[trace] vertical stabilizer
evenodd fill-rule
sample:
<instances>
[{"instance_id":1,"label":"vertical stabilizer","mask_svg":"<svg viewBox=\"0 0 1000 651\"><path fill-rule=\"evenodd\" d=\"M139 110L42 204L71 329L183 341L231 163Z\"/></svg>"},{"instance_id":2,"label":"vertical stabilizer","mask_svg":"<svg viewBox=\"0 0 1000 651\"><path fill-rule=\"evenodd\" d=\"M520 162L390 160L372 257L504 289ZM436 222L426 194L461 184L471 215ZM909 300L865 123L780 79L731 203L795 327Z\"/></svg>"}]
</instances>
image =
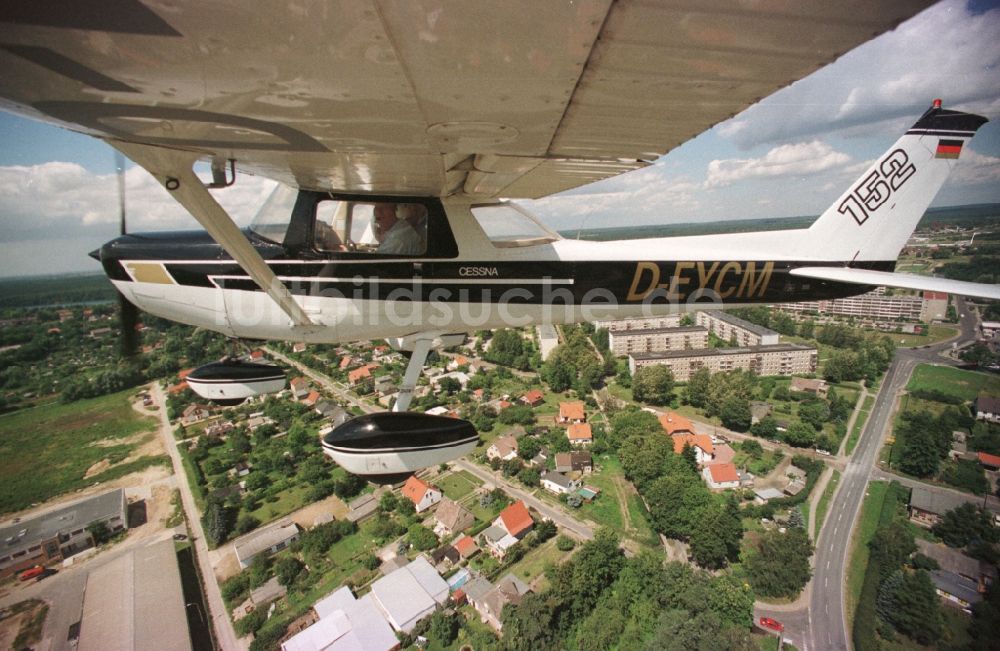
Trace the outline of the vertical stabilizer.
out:
<instances>
[{"instance_id":1,"label":"vertical stabilizer","mask_svg":"<svg viewBox=\"0 0 1000 651\"><path fill-rule=\"evenodd\" d=\"M942 109L940 100L935 100L933 106L883 155L824 212L808 231L810 242L829 259L851 262L895 260L933 199L956 164L964 146L987 119L977 115Z\"/></svg>"}]
</instances>

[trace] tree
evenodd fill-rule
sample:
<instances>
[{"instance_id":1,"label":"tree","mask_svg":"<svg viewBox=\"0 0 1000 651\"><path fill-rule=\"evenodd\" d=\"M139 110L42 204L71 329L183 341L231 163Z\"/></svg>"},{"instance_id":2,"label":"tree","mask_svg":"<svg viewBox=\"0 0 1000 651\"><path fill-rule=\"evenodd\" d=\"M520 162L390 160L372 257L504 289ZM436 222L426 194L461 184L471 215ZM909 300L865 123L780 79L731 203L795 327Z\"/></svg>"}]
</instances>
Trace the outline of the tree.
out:
<instances>
[{"instance_id":1,"label":"tree","mask_svg":"<svg viewBox=\"0 0 1000 651\"><path fill-rule=\"evenodd\" d=\"M750 431L753 435L763 438L775 440L778 437L777 424L776 420L770 416L766 416L757 423L751 426Z\"/></svg>"},{"instance_id":2,"label":"tree","mask_svg":"<svg viewBox=\"0 0 1000 651\"><path fill-rule=\"evenodd\" d=\"M756 593L766 597L776 597L795 598L811 577L809 559L813 551L813 547L806 532L802 529L792 528L783 533L775 529L763 533L752 543L744 565L748 578Z\"/></svg>"},{"instance_id":3,"label":"tree","mask_svg":"<svg viewBox=\"0 0 1000 651\"><path fill-rule=\"evenodd\" d=\"M653 528L658 532L675 539L687 539L693 530L702 510L711 500L711 495L695 473L686 472L674 472L653 481L645 492L645 497L648 504Z\"/></svg>"},{"instance_id":4,"label":"tree","mask_svg":"<svg viewBox=\"0 0 1000 651\"><path fill-rule=\"evenodd\" d=\"M882 618L890 623L898 630L924 645L932 644L940 638L943 632L943 620L934 586L928 573L922 569L912 572L897 570L882 585L876 603L877 612Z\"/></svg>"},{"instance_id":5,"label":"tree","mask_svg":"<svg viewBox=\"0 0 1000 651\"><path fill-rule=\"evenodd\" d=\"M100 545L110 540L112 534L106 523L102 521L96 521L85 527L92 537L95 545Z\"/></svg>"},{"instance_id":6,"label":"tree","mask_svg":"<svg viewBox=\"0 0 1000 651\"><path fill-rule=\"evenodd\" d=\"M709 393L711 377L711 371L707 368L703 367L697 370L689 378L685 390L685 401L695 407L700 408L704 408L709 398Z\"/></svg>"},{"instance_id":7,"label":"tree","mask_svg":"<svg viewBox=\"0 0 1000 651\"><path fill-rule=\"evenodd\" d=\"M761 458L763 454L763 449L761 445L758 441L751 439L745 439L740 445L742 451L752 458L757 459Z\"/></svg>"},{"instance_id":8,"label":"tree","mask_svg":"<svg viewBox=\"0 0 1000 651\"><path fill-rule=\"evenodd\" d=\"M541 444L539 440L530 436L523 436L518 441L518 454L523 460L528 461L535 457L539 452L541 448Z\"/></svg>"},{"instance_id":9,"label":"tree","mask_svg":"<svg viewBox=\"0 0 1000 651\"><path fill-rule=\"evenodd\" d=\"M424 551L434 548L438 543L437 536L429 529L419 524L411 524L407 532L410 543L419 551Z\"/></svg>"},{"instance_id":10,"label":"tree","mask_svg":"<svg viewBox=\"0 0 1000 651\"><path fill-rule=\"evenodd\" d=\"M951 547L964 547L978 541L990 543L1000 542L1000 529L993 525L991 515L970 503L965 503L945 513L939 522L932 527L932 531Z\"/></svg>"},{"instance_id":11,"label":"tree","mask_svg":"<svg viewBox=\"0 0 1000 651\"><path fill-rule=\"evenodd\" d=\"M434 613L431 618L429 630L430 636L440 643L441 647L447 647L454 641L458 634L460 623L457 613L446 614L439 610Z\"/></svg>"},{"instance_id":12,"label":"tree","mask_svg":"<svg viewBox=\"0 0 1000 651\"><path fill-rule=\"evenodd\" d=\"M674 379L673 373L667 366L659 365L653 365L637 369L632 381L633 398L637 401L657 405L664 405L669 404L673 397Z\"/></svg>"},{"instance_id":13,"label":"tree","mask_svg":"<svg viewBox=\"0 0 1000 651\"><path fill-rule=\"evenodd\" d=\"M811 447L815 441L815 430L809 425L802 423L793 423L787 429L784 435L784 440L790 445L794 447Z\"/></svg>"},{"instance_id":14,"label":"tree","mask_svg":"<svg viewBox=\"0 0 1000 651\"><path fill-rule=\"evenodd\" d=\"M292 556L284 556L275 563L275 574L280 585L290 587L304 570L304 564L298 559Z\"/></svg>"},{"instance_id":15,"label":"tree","mask_svg":"<svg viewBox=\"0 0 1000 651\"><path fill-rule=\"evenodd\" d=\"M212 547L216 547L227 540L235 523L235 509L228 508L221 500L211 498L203 516L203 525L206 538Z\"/></svg>"},{"instance_id":16,"label":"tree","mask_svg":"<svg viewBox=\"0 0 1000 651\"><path fill-rule=\"evenodd\" d=\"M752 414L749 400L738 396L728 396L719 407L718 413L723 425L729 429L741 432L745 432L750 428L752 421Z\"/></svg>"},{"instance_id":17,"label":"tree","mask_svg":"<svg viewBox=\"0 0 1000 651\"><path fill-rule=\"evenodd\" d=\"M575 541L571 538L565 535L560 534L556 541L556 546L559 551L567 552L573 549L575 545Z\"/></svg>"},{"instance_id":18,"label":"tree","mask_svg":"<svg viewBox=\"0 0 1000 651\"><path fill-rule=\"evenodd\" d=\"M393 491L386 491L381 497L379 503L379 508L386 513L394 511L399 504L399 499Z\"/></svg>"},{"instance_id":19,"label":"tree","mask_svg":"<svg viewBox=\"0 0 1000 651\"><path fill-rule=\"evenodd\" d=\"M797 410L799 418L804 422L812 426L815 431L819 431L823 429L823 425L830 417L830 411L829 406L823 399L811 400L800 403Z\"/></svg>"}]
</instances>

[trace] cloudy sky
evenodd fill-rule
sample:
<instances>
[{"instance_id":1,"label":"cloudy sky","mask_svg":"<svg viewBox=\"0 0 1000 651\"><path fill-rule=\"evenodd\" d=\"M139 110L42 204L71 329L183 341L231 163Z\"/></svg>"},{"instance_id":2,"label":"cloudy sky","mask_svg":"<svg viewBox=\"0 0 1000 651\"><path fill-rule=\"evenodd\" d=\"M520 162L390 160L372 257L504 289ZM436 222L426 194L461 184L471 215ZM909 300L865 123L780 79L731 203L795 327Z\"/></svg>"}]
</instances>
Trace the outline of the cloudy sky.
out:
<instances>
[{"instance_id":1,"label":"cloudy sky","mask_svg":"<svg viewBox=\"0 0 1000 651\"><path fill-rule=\"evenodd\" d=\"M939 206L1000 202L1000 13L997 1L944 0L892 32L871 41L809 77L781 91L673 151L648 168L535 202L533 207L548 224L560 229L818 215L919 117L935 97L942 97L945 106L978 113L993 120L980 130L934 204ZM86 253L117 234L117 198L113 151L98 140L0 113L0 276L100 271ZM199 227L145 171L130 165L126 174L130 231ZM241 223L246 223L274 185L265 179L242 176L236 186L215 195Z\"/></svg>"}]
</instances>

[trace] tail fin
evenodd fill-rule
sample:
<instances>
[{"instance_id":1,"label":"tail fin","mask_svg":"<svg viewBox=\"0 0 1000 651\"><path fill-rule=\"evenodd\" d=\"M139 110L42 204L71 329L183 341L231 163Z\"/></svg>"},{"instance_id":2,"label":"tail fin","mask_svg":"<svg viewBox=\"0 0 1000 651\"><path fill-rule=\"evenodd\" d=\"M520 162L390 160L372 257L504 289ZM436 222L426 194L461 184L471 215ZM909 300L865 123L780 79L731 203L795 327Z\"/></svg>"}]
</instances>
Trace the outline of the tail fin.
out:
<instances>
[{"instance_id":1,"label":"tail fin","mask_svg":"<svg viewBox=\"0 0 1000 651\"><path fill-rule=\"evenodd\" d=\"M988 119L977 115L942 109L940 100L935 100L933 106L881 157L845 192L832 204L808 230L808 237L829 259L850 261L894 261L933 199L956 164L963 146Z\"/></svg>"}]
</instances>

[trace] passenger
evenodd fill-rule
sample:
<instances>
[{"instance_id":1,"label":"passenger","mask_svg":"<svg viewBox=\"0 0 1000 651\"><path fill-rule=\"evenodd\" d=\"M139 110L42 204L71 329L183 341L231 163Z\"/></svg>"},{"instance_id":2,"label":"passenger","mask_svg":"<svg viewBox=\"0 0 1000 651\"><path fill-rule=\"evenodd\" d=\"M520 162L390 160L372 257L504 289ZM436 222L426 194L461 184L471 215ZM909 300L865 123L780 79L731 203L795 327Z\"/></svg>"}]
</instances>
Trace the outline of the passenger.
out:
<instances>
[{"instance_id":1,"label":"passenger","mask_svg":"<svg viewBox=\"0 0 1000 651\"><path fill-rule=\"evenodd\" d=\"M374 207L375 235L379 242L377 253L393 255L416 255L425 252L420 237L408 221L397 217L397 205L390 203L379 203Z\"/></svg>"}]
</instances>

